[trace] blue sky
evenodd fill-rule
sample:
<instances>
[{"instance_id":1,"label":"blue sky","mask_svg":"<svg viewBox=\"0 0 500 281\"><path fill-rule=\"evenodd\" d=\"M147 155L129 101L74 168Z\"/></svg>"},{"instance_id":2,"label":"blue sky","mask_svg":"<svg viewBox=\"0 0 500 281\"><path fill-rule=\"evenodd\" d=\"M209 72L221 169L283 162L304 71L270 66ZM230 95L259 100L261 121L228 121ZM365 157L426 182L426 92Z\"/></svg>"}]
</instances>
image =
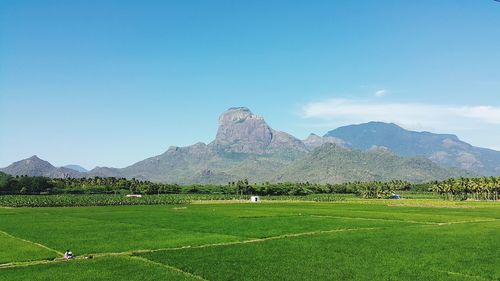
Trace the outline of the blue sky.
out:
<instances>
[{"instance_id":1,"label":"blue sky","mask_svg":"<svg viewBox=\"0 0 500 281\"><path fill-rule=\"evenodd\" d=\"M377 120L395 122L411 129L453 133L475 145L500 149L500 3L491 0L361 1L103 1L48 1L1 0L0 8L0 167L35 154L57 165L76 163L85 167L108 166L122 167L163 152L171 145L185 146L199 141L210 142L215 137L218 115L230 106L246 106L265 118L272 127L304 139L311 132L322 134L341 125Z\"/></svg>"}]
</instances>

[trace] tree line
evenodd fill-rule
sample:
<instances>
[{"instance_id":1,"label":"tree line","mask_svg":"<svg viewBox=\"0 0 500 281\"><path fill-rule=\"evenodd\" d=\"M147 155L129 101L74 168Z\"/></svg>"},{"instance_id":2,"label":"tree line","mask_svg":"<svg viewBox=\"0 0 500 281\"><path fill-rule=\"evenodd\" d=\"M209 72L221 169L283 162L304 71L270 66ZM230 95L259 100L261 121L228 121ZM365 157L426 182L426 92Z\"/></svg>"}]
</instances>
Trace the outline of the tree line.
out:
<instances>
[{"instance_id":1,"label":"tree line","mask_svg":"<svg viewBox=\"0 0 500 281\"><path fill-rule=\"evenodd\" d=\"M304 182L293 183L289 182L272 183L268 182L260 183L251 183L247 180L232 181L225 184L200 184L184 185L164 183L159 183L134 179L107 177L52 179L44 177L12 176L0 172L0 194L132 194L213 194L266 195L272 196L285 195L334 194L355 194L363 198L387 198L398 191L407 190L439 193L444 199L457 200L473 199L478 200L497 200L500 186L500 177L464 178L450 179L446 181L416 184L400 180L394 180L386 182L375 181L371 182L352 182L333 184L323 184Z\"/></svg>"},{"instance_id":2,"label":"tree line","mask_svg":"<svg viewBox=\"0 0 500 281\"><path fill-rule=\"evenodd\" d=\"M480 200L498 200L500 191L500 177L483 177L479 178L462 178L450 179L445 181L432 183L432 191L436 192L441 195L443 199L452 200L465 200L469 199Z\"/></svg>"},{"instance_id":3,"label":"tree line","mask_svg":"<svg viewBox=\"0 0 500 281\"><path fill-rule=\"evenodd\" d=\"M0 194L119 194L123 193L136 194L212 194L267 195L271 196L288 195L331 194L337 193L344 194L358 194L366 198L382 198L394 190L408 190L413 187L410 183L402 181L380 182L365 183L361 182L354 182L337 184L297 183L286 182L274 183L267 182L263 183L251 183L247 180L232 181L225 184L203 184L181 185L121 178L107 177L51 179L46 177L12 176L0 172Z\"/></svg>"}]
</instances>

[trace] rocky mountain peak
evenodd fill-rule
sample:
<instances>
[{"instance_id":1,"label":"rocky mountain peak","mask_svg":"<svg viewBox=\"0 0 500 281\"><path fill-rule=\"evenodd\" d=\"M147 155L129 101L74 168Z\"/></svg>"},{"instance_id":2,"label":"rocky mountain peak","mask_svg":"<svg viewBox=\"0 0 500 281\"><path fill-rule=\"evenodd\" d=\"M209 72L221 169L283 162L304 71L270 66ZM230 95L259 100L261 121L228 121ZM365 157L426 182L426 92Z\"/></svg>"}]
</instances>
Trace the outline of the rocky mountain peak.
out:
<instances>
[{"instance_id":1,"label":"rocky mountain peak","mask_svg":"<svg viewBox=\"0 0 500 281\"><path fill-rule=\"evenodd\" d=\"M273 137L273 130L270 128L262 117L255 115L246 107L234 107L236 108L231 108L220 115L219 122L219 126L216 137L213 143L217 149L220 149L232 152L245 153L264 153L267 146L269 146Z\"/></svg>"},{"instance_id":2,"label":"rocky mountain peak","mask_svg":"<svg viewBox=\"0 0 500 281\"><path fill-rule=\"evenodd\" d=\"M48 162L39 158L38 156L34 155L29 158L13 163L17 165L18 166L27 166L34 167L38 169L50 169L55 167L53 166Z\"/></svg>"},{"instance_id":3,"label":"rocky mountain peak","mask_svg":"<svg viewBox=\"0 0 500 281\"><path fill-rule=\"evenodd\" d=\"M252 119L264 121L262 117L253 114L248 108L244 107L234 107L230 108L221 114L219 120L219 125L230 125L231 123L235 123L244 122L247 120Z\"/></svg>"},{"instance_id":4,"label":"rocky mountain peak","mask_svg":"<svg viewBox=\"0 0 500 281\"><path fill-rule=\"evenodd\" d=\"M23 162L24 160L26 164L35 163L40 163L45 162L49 163L48 162L41 159L36 155L34 155L30 157L26 159L22 160Z\"/></svg>"},{"instance_id":5,"label":"rocky mountain peak","mask_svg":"<svg viewBox=\"0 0 500 281\"><path fill-rule=\"evenodd\" d=\"M262 117L254 114L246 107L233 107L222 113L219 119L219 126L216 138L211 145L220 151L240 153L250 153L259 154L270 153L286 149L302 151L308 151L301 141L286 133L274 130L270 127Z\"/></svg>"}]
</instances>

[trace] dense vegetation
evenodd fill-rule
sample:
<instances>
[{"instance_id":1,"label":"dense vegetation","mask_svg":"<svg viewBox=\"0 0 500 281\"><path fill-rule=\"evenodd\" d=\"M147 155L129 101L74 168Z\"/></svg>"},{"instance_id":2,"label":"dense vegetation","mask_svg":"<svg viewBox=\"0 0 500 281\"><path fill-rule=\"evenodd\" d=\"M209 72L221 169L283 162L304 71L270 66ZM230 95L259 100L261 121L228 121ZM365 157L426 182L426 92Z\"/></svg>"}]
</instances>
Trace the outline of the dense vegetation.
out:
<instances>
[{"instance_id":1,"label":"dense vegetation","mask_svg":"<svg viewBox=\"0 0 500 281\"><path fill-rule=\"evenodd\" d=\"M196 194L144 195L141 197L126 197L121 195L105 194L58 194L56 195L6 195L0 196L0 207L70 207L93 206L108 206L131 205L156 205L187 204L196 201L208 201L237 200L246 201L250 199L250 195L225 194ZM263 196L262 199L268 201L299 201L322 202L331 202L342 201L348 198L353 198L355 195L343 194L313 194L302 196L287 195L275 196Z\"/></svg>"},{"instance_id":2,"label":"dense vegetation","mask_svg":"<svg viewBox=\"0 0 500 281\"><path fill-rule=\"evenodd\" d=\"M251 183L247 180L234 181L224 185L203 184L185 185L158 183L133 179L118 178L108 177L54 179L44 177L12 176L0 172L0 194L31 195L66 194L139 194L149 195L172 194L206 194L235 195L241 196L248 195L275 196L302 196L314 194L355 194L363 198L388 198L394 193L405 191L435 192L441 195L444 199L459 200L471 199L480 200L498 200L498 194L500 190L500 177L464 178L451 179L444 181L419 184L415 184L400 180L364 182L350 182L337 184L301 183L284 182L280 183ZM228 196L224 198L234 198L234 196Z\"/></svg>"},{"instance_id":3,"label":"dense vegetation","mask_svg":"<svg viewBox=\"0 0 500 281\"><path fill-rule=\"evenodd\" d=\"M87 194L83 195L63 194L61 195L8 195L0 196L0 206L9 207L61 207L94 206L103 206L126 205L164 205L189 203L189 199L182 197L170 195L162 195L156 196L146 195L139 198L132 198L128 197L102 194Z\"/></svg>"},{"instance_id":4,"label":"dense vegetation","mask_svg":"<svg viewBox=\"0 0 500 281\"><path fill-rule=\"evenodd\" d=\"M37 194L51 190L54 186L50 178L43 177L38 177L18 176L14 177L6 174L0 171L0 194Z\"/></svg>"},{"instance_id":5,"label":"dense vegetation","mask_svg":"<svg viewBox=\"0 0 500 281\"><path fill-rule=\"evenodd\" d=\"M432 185L432 190L440 194L444 199L455 200L464 200L468 199L483 200L499 200L500 184L500 177L483 177L481 178L463 178L451 179L441 182L434 182Z\"/></svg>"},{"instance_id":6,"label":"dense vegetation","mask_svg":"<svg viewBox=\"0 0 500 281\"><path fill-rule=\"evenodd\" d=\"M199 184L182 186L175 184L156 183L148 181L142 181L135 179L130 180L123 178L118 179L113 177L105 178L96 177L92 178L80 178L52 179L43 177L11 176L0 172L0 194L122 194L126 193L137 194L227 194L248 195L252 194L273 196L290 195L329 194L339 193L344 194L359 194L366 198L382 198L392 191L397 190L408 190L416 186L404 181L376 182L354 182L338 184L296 183L285 182L281 183L251 183L247 180L234 181L224 185Z\"/></svg>"}]
</instances>

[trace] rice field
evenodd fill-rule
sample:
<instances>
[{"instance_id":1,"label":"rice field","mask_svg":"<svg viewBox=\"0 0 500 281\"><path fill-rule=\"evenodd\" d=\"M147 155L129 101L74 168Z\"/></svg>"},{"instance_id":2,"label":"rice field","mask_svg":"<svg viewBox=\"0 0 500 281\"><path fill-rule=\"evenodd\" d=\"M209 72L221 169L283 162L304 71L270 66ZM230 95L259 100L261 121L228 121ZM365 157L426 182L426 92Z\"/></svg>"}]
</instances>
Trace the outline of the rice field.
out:
<instances>
[{"instance_id":1,"label":"rice field","mask_svg":"<svg viewBox=\"0 0 500 281\"><path fill-rule=\"evenodd\" d=\"M454 202L431 199L408 199L404 200L352 200L329 202L299 202L265 201L260 204L225 202L177 205L69 207L21 208L0 208L0 280L52 280L61 279L84 280L350 280L500 280L500 204L496 202ZM72 260L66 261L61 258L65 249L71 249L76 257Z\"/></svg>"}]
</instances>

